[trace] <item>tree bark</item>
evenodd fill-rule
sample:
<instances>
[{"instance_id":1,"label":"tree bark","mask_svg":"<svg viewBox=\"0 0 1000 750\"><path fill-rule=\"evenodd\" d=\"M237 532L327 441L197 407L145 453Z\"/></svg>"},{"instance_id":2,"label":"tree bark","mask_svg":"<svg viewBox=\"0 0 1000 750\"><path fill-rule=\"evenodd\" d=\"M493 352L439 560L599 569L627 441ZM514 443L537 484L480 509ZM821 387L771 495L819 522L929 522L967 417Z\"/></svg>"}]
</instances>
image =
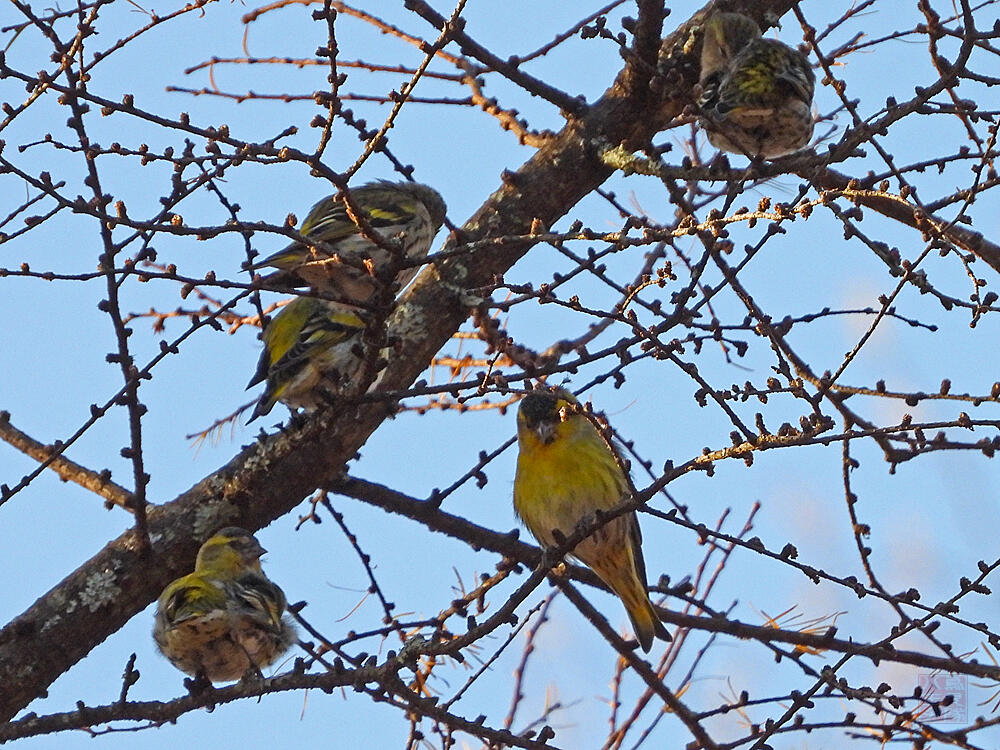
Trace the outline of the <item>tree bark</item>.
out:
<instances>
[{"instance_id":1,"label":"tree bark","mask_svg":"<svg viewBox=\"0 0 1000 750\"><path fill-rule=\"evenodd\" d=\"M119 536L0 631L0 721L9 720L36 698L57 678L149 604L169 581L189 571L199 543L222 525L238 525L255 531L290 511L319 486L337 474L393 409L382 402L362 402L319 415L247 446L227 464L170 502L149 509L151 551L143 553L133 530ZM623 69L601 99L570 119L565 127L514 173L504 173L502 184L462 229L462 241L530 233L533 227L548 228L609 177L612 170L600 160L601 149L610 146L642 147L690 102L698 66L694 50L673 57L666 71L656 65L663 12L662 2L638 2L637 45L629 50ZM409 386L468 316L471 302L464 291L487 285L510 268L534 244L530 241L503 244L445 260L425 269L390 318L390 335L401 342L378 387L384 391ZM765 14L780 16L795 4L792 0L762 2L711 2L665 40L663 50L683 45L694 25L715 9L743 11L763 22ZM457 245L452 237L446 249Z\"/></svg>"}]
</instances>

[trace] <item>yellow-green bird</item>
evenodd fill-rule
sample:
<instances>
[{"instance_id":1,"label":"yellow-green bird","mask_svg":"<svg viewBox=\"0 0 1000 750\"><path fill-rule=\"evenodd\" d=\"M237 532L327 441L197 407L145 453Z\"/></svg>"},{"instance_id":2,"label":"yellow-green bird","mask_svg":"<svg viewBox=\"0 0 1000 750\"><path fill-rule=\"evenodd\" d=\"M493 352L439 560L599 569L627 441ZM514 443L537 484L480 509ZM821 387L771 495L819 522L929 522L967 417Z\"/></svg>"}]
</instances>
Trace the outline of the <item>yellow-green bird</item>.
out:
<instances>
[{"instance_id":1,"label":"yellow-green bird","mask_svg":"<svg viewBox=\"0 0 1000 750\"><path fill-rule=\"evenodd\" d=\"M797 50L777 40L762 38L760 28L752 18L739 13L715 13L705 23L700 68L700 83L703 90L699 102L709 142L719 149L749 156L771 158L792 152L807 145L813 132L814 120L811 108L815 84L815 76L806 58Z\"/></svg>"},{"instance_id":2,"label":"yellow-green bird","mask_svg":"<svg viewBox=\"0 0 1000 750\"><path fill-rule=\"evenodd\" d=\"M181 671L197 677L202 676L213 682L238 680L248 673L253 674L275 662L296 640L295 628L285 614L286 598L281 589L264 575L259 560L266 551L251 533L241 528L228 527L220 530L202 545L198 553L194 572L175 580L164 589L158 601L153 634L160 651Z\"/></svg>"},{"instance_id":3,"label":"yellow-green bird","mask_svg":"<svg viewBox=\"0 0 1000 750\"><path fill-rule=\"evenodd\" d=\"M316 244L307 245L297 242L249 266L250 271L272 266L280 270L264 278L268 286L300 287L305 285L335 295L340 301L356 304L369 303L379 287L378 278L392 271L393 257L391 253L365 237L348 213L346 203L333 194L316 202L298 231ZM352 201L361 210L371 229L388 242L401 242L401 257L409 260L420 260L427 255L434 237L445 220L446 204L438 191L422 183L379 180L349 190ZM394 279L401 287L405 286L418 271L417 265L397 270Z\"/></svg>"},{"instance_id":4,"label":"yellow-green bird","mask_svg":"<svg viewBox=\"0 0 1000 750\"><path fill-rule=\"evenodd\" d=\"M279 400L292 408L314 409L325 403L324 394L341 393L356 381L363 371L365 361L361 338L366 325L355 308L314 297L297 297L284 307L266 326L262 336L264 346L256 372L246 388L266 381L266 386L248 422L268 413Z\"/></svg>"},{"instance_id":5,"label":"yellow-green bird","mask_svg":"<svg viewBox=\"0 0 1000 750\"><path fill-rule=\"evenodd\" d=\"M577 408L577 401L567 390L559 389L554 392L536 391L522 398L517 417L519 450L514 487L514 505L516 513L539 542L546 547L558 546L552 530L556 530L568 538L581 523L593 519L597 511L608 511L618 505L629 490L628 482L612 451L596 428ZM622 601L642 649L648 652L655 638L670 639L648 596L639 525L634 511L610 520L577 545L571 553L596 573Z\"/></svg>"}]
</instances>

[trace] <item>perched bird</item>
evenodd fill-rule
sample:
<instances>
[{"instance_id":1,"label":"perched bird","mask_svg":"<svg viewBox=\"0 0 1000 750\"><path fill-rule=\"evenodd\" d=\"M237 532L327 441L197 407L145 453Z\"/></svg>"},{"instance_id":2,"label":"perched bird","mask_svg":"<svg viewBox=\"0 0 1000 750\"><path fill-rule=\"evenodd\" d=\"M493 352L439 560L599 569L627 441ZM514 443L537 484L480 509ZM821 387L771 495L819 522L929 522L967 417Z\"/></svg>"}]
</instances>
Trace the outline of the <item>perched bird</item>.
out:
<instances>
[{"instance_id":1,"label":"perched bird","mask_svg":"<svg viewBox=\"0 0 1000 750\"><path fill-rule=\"evenodd\" d=\"M369 302L379 287L379 278L392 271L396 260L390 252L365 237L349 215L344 201L332 195L322 199L312 207L299 231L315 244L292 243L284 249L250 265L250 271L275 266L279 271L264 278L270 286L299 287L306 285L334 294L343 302L362 304ZM444 222L447 207L440 194L429 186L419 183L378 180L350 190L351 201L361 209L370 227L389 243L402 242L402 259L419 260L427 255L434 237ZM395 277L400 286L405 286L418 271L416 265L399 270Z\"/></svg>"},{"instance_id":2,"label":"perched bird","mask_svg":"<svg viewBox=\"0 0 1000 750\"><path fill-rule=\"evenodd\" d=\"M289 618L283 616L287 600L281 589L264 575L258 559L266 552L253 535L241 528L228 527L220 530L203 544L198 552L194 572L175 580L164 589L158 601L153 634L160 651L178 668L188 674L215 682L237 680L275 662L296 640L295 630Z\"/></svg>"},{"instance_id":3,"label":"perched bird","mask_svg":"<svg viewBox=\"0 0 1000 750\"><path fill-rule=\"evenodd\" d=\"M538 541L545 547L558 546L553 530L568 538L580 524L593 520L597 511L608 511L620 503L629 490L628 482L611 449L590 420L576 409L577 401L567 390L560 389L554 393L537 391L522 398L517 417L519 450L514 487L514 507L517 514ZM623 602L642 649L648 652L655 637L670 639L648 596L639 525L634 511L610 520L576 545L571 553L595 572Z\"/></svg>"},{"instance_id":4,"label":"perched bird","mask_svg":"<svg viewBox=\"0 0 1000 750\"><path fill-rule=\"evenodd\" d=\"M813 130L812 102L815 85L815 76L807 60L801 53L777 40L761 38L761 29L753 19L738 13L716 13L705 22L701 59L700 81L702 93L699 103L703 116L701 121L710 143L719 149L749 156L771 158L797 150L808 144Z\"/></svg>"},{"instance_id":5,"label":"perched bird","mask_svg":"<svg viewBox=\"0 0 1000 750\"><path fill-rule=\"evenodd\" d=\"M361 337L366 325L356 310L350 306L305 296L295 298L278 313L265 328L262 337L264 346L256 372L247 387L266 381L266 386L248 422L268 413L279 400L292 408L314 409L325 403L324 394L340 393L356 382L362 371L365 363Z\"/></svg>"}]
</instances>

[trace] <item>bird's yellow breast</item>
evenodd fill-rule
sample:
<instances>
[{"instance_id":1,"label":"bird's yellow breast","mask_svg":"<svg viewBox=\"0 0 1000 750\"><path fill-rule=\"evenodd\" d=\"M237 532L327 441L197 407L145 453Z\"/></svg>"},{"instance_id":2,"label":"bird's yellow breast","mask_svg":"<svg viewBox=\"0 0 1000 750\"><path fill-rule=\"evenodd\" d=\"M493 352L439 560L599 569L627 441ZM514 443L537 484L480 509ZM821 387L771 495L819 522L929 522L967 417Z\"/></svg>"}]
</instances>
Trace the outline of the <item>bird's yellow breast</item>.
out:
<instances>
[{"instance_id":1,"label":"bird's yellow breast","mask_svg":"<svg viewBox=\"0 0 1000 750\"><path fill-rule=\"evenodd\" d=\"M581 520L597 511L610 509L619 503L628 486L622 471L604 440L591 424L581 417L559 424L555 439L545 444L528 430L522 430L519 436L520 449L514 487L514 501L515 511L535 537L545 545L555 545L551 531L555 528L568 537Z\"/></svg>"}]
</instances>

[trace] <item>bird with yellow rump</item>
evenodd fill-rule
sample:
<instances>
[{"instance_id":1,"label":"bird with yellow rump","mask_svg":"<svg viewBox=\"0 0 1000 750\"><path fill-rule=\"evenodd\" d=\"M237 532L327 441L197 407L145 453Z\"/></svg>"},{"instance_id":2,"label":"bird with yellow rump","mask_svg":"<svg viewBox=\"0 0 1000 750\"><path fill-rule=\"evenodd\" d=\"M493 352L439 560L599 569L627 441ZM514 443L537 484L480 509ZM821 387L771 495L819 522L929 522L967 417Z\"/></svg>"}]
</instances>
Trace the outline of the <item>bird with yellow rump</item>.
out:
<instances>
[{"instance_id":1,"label":"bird with yellow rump","mask_svg":"<svg viewBox=\"0 0 1000 750\"><path fill-rule=\"evenodd\" d=\"M370 303L388 274L400 288L406 286L419 269L418 265L400 266L401 261L419 261L426 257L435 236L446 218L446 203L437 191L422 183L379 180L349 190L349 195L371 230L386 243L399 243L398 257L365 235L349 213L346 203L337 195L326 196L312 207L299 230L309 243L293 242L285 248L246 267L253 271L272 267L280 269L263 280L269 287L294 288L307 285L319 291L334 295L342 302L358 305Z\"/></svg>"},{"instance_id":2,"label":"bird with yellow rump","mask_svg":"<svg viewBox=\"0 0 1000 750\"><path fill-rule=\"evenodd\" d=\"M296 640L295 628L285 613L286 599L281 589L264 575L259 560L265 551L256 538L246 530L228 526L217 532L200 547L193 572L175 580L165 588L158 600L153 634L158 647L174 666L188 674L214 682L237 680L248 674L259 674L261 669L274 663Z\"/></svg>"},{"instance_id":3,"label":"bird with yellow rump","mask_svg":"<svg viewBox=\"0 0 1000 750\"><path fill-rule=\"evenodd\" d=\"M753 157L774 158L794 151L807 145L812 135L814 120L811 109L816 79L807 59L797 50L777 40L762 37L761 29L753 19L740 13L714 13L705 23L700 66L700 84L703 90L699 103L709 142L720 149Z\"/></svg>"},{"instance_id":4,"label":"bird with yellow rump","mask_svg":"<svg viewBox=\"0 0 1000 750\"><path fill-rule=\"evenodd\" d=\"M291 409L313 410L328 402L330 396L350 390L364 370L365 362L361 338L366 324L355 308L315 297L304 296L293 299L266 325L262 337L264 345L256 373L246 388L265 382L266 386L248 422L268 413L279 400Z\"/></svg>"},{"instance_id":5,"label":"bird with yellow rump","mask_svg":"<svg viewBox=\"0 0 1000 750\"><path fill-rule=\"evenodd\" d=\"M629 483L612 450L591 421L580 411L576 399L564 388L554 392L536 391L524 397L517 412L519 450L514 487L514 507L517 514L541 545L548 547L559 546L555 531L563 538L569 538L579 526L593 520L597 513L611 511L629 494ZM670 639L648 596L639 525L635 512L628 512L606 522L577 544L571 554L592 569L622 601L642 649L648 653L655 638Z\"/></svg>"}]
</instances>

